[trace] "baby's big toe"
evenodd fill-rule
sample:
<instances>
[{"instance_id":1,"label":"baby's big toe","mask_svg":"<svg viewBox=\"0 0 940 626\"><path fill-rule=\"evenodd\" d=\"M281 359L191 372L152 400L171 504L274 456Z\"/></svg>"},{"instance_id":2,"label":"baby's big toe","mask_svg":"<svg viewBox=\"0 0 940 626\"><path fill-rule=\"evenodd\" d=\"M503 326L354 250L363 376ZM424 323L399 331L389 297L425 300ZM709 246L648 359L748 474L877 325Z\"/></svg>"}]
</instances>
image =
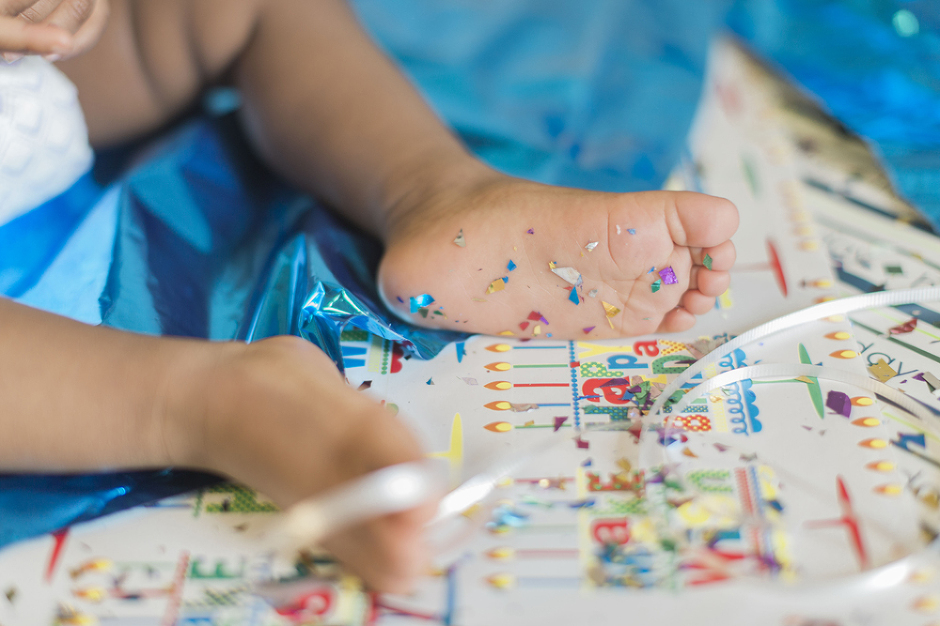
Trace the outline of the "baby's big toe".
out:
<instances>
[{"instance_id":1,"label":"baby's big toe","mask_svg":"<svg viewBox=\"0 0 940 626\"><path fill-rule=\"evenodd\" d=\"M739 223L738 211L734 204L726 199L693 192L672 192L670 199L675 209L669 222L670 231L674 242L679 245L696 248L708 248L718 246L729 240L736 231Z\"/></svg>"}]
</instances>

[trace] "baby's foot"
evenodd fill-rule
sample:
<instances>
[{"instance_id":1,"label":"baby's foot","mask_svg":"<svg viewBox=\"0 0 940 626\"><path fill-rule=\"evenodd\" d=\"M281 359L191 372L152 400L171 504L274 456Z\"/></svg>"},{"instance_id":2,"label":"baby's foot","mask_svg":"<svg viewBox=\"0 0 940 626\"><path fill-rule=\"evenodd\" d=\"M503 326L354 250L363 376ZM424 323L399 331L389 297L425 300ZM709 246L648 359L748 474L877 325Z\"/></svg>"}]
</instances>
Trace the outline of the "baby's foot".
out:
<instances>
[{"instance_id":1,"label":"baby's foot","mask_svg":"<svg viewBox=\"0 0 940 626\"><path fill-rule=\"evenodd\" d=\"M438 194L433 200L414 210L399 211L391 226L378 280L386 301L401 316L419 325L479 333L563 339L615 337L688 330L696 318L713 308L715 298L726 290L735 254L730 238L738 226L737 208L727 200L689 192L602 193L547 186L493 174L468 191Z\"/></svg>"}]
</instances>

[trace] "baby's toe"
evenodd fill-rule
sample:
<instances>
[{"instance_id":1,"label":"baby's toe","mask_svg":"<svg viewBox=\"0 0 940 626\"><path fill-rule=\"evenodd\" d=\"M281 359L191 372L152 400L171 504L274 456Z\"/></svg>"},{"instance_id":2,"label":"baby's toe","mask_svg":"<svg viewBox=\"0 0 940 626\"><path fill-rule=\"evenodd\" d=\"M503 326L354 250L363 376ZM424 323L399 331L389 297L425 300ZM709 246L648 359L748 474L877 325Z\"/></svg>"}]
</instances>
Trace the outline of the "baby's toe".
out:
<instances>
[{"instance_id":1,"label":"baby's toe","mask_svg":"<svg viewBox=\"0 0 940 626\"><path fill-rule=\"evenodd\" d=\"M695 315L683 308L675 308L665 315L656 332L677 333L687 331L695 325L696 319Z\"/></svg>"},{"instance_id":2,"label":"baby's toe","mask_svg":"<svg viewBox=\"0 0 940 626\"><path fill-rule=\"evenodd\" d=\"M682 297L680 301L680 305L689 312L695 315L703 315L711 310L715 304L715 296L709 296L697 290L688 290Z\"/></svg>"},{"instance_id":3,"label":"baby's toe","mask_svg":"<svg viewBox=\"0 0 940 626\"><path fill-rule=\"evenodd\" d=\"M718 245L706 248L700 248L692 249L692 256L695 264L704 266L716 270L730 270L733 266L736 259L736 250L734 244L730 239Z\"/></svg>"},{"instance_id":4,"label":"baby's toe","mask_svg":"<svg viewBox=\"0 0 940 626\"><path fill-rule=\"evenodd\" d=\"M667 221L673 241L680 246L695 247L717 247L729 240L737 229L739 221L738 212L734 204L725 199L692 192L672 192L669 197L675 211L667 212Z\"/></svg>"},{"instance_id":5,"label":"baby's toe","mask_svg":"<svg viewBox=\"0 0 940 626\"><path fill-rule=\"evenodd\" d=\"M706 296L713 298L717 297L724 293L728 288L730 284L730 274L726 271L709 270L703 267L697 266L692 269L692 278L690 282L690 291L697 290Z\"/></svg>"}]
</instances>

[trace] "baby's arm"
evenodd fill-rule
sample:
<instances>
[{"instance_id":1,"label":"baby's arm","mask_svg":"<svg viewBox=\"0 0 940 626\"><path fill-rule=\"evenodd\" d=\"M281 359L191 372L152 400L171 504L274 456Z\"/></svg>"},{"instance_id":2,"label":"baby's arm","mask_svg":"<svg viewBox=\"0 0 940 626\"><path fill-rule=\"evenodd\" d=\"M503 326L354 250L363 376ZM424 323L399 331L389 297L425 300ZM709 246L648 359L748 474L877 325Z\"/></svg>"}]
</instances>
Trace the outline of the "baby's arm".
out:
<instances>
[{"instance_id":1,"label":"baby's arm","mask_svg":"<svg viewBox=\"0 0 940 626\"><path fill-rule=\"evenodd\" d=\"M116 468L187 467L222 473L253 486L284 506L382 466L421 459L421 450L405 426L376 403L346 386L330 360L312 344L294 337L279 337L249 345L142 336L101 327L92 327L0 298L0 433L0 471L97 471ZM329 544L337 555L375 587L399 591L407 587L423 563L420 535L423 522L433 513L431 505L357 526L333 537Z\"/></svg>"},{"instance_id":2,"label":"baby's arm","mask_svg":"<svg viewBox=\"0 0 940 626\"><path fill-rule=\"evenodd\" d=\"M159 467L192 460L195 446L182 414L168 408L172 402L160 398L166 392L184 390L190 375L195 379L212 362L213 348L207 343L170 339L163 340L87 325L17 304L0 296L0 422L4 437L0 438L0 464L5 471L85 471L117 467Z\"/></svg>"}]
</instances>

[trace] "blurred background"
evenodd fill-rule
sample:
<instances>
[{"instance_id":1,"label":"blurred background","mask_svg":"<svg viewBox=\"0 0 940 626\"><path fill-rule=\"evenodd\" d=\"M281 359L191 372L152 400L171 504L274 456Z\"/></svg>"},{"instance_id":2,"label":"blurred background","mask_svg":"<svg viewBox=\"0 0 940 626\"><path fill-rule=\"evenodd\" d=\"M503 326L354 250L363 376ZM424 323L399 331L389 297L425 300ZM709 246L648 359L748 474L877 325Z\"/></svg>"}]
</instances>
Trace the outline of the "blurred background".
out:
<instances>
[{"instance_id":1,"label":"blurred background","mask_svg":"<svg viewBox=\"0 0 940 626\"><path fill-rule=\"evenodd\" d=\"M720 32L731 32L774 68L796 81L850 130L868 139L901 193L924 211L936 226L940 221L940 0L405 0L352 0L364 24L412 78L432 104L479 156L503 171L540 181L603 190L629 191L658 188L677 161L698 100L710 39Z\"/></svg>"}]
</instances>

